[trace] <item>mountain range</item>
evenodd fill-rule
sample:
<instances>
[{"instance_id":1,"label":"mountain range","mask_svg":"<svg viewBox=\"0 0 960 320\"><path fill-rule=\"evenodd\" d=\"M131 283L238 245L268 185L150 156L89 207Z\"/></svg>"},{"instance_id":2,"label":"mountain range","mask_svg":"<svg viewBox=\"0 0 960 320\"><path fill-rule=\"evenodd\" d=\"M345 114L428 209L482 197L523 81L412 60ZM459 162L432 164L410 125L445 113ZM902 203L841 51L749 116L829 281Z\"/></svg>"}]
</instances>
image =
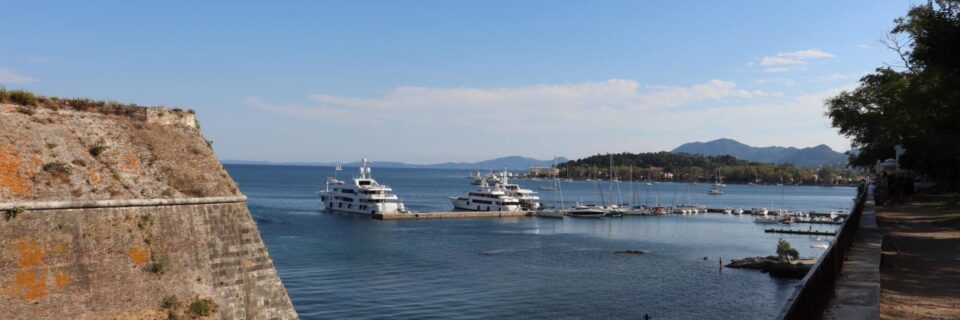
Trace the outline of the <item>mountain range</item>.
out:
<instances>
[{"instance_id":1,"label":"mountain range","mask_svg":"<svg viewBox=\"0 0 960 320\"><path fill-rule=\"evenodd\" d=\"M848 163L847 155L834 151L828 146L822 144L814 147L802 148L773 146L767 147L754 147L744 144L732 139L721 138L716 140L705 142L696 142L686 143L676 148L671 152L707 155L709 156L730 155L739 159L758 162L785 163L790 163L800 167L809 167L830 166L843 169Z\"/></svg>"},{"instance_id":2,"label":"mountain range","mask_svg":"<svg viewBox=\"0 0 960 320\"><path fill-rule=\"evenodd\" d=\"M417 168L440 169L458 169L481 170L502 170L506 168L510 170L525 170L530 167L549 167L556 163L563 163L568 161L568 159L561 157L549 160L541 160L519 156L508 156L494 159L476 162L450 162L434 164L411 164L399 162L370 162L370 166L378 168ZM223 160L223 164L249 164L272 165L294 165L317 166L333 166L337 163L303 162L290 162L278 163L263 161ZM358 167L360 162L342 163L343 167Z\"/></svg>"},{"instance_id":3,"label":"mountain range","mask_svg":"<svg viewBox=\"0 0 960 320\"><path fill-rule=\"evenodd\" d=\"M780 163L791 163L799 167L809 167L830 166L841 169L847 165L847 156L824 145L806 148L784 147L775 146L767 147L753 147L731 139L723 138L707 142L697 142L685 143L671 151L675 153L699 154L711 156L724 155L731 155L739 159L757 162ZM563 163L569 160L561 156L550 160L540 160L532 158L519 156L508 156L494 159L476 162L449 162L433 164L414 164L386 161L370 162L371 166L379 168L417 168L440 169L495 170L524 170L530 167L549 167L556 163ZM309 162L284 162L280 163L264 161L224 160L224 164L296 165L313 166L333 166L337 163ZM342 163L346 167L359 167L359 162Z\"/></svg>"}]
</instances>

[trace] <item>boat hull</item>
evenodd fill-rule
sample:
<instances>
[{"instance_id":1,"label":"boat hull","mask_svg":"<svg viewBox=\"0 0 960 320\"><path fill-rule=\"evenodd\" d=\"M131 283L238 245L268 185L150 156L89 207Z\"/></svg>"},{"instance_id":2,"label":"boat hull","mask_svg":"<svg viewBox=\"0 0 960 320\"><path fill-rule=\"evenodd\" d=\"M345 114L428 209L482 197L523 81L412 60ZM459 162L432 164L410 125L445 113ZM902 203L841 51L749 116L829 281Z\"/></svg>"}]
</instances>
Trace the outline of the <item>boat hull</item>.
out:
<instances>
[{"instance_id":1,"label":"boat hull","mask_svg":"<svg viewBox=\"0 0 960 320\"><path fill-rule=\"evenodd\" d=\"M512 204L502 205L494 203L486 204L488 203L479 203L458 197L450 197L455 210L474 211L521 211L521 206L518 204Z\"/></svg>"}]
</instances>

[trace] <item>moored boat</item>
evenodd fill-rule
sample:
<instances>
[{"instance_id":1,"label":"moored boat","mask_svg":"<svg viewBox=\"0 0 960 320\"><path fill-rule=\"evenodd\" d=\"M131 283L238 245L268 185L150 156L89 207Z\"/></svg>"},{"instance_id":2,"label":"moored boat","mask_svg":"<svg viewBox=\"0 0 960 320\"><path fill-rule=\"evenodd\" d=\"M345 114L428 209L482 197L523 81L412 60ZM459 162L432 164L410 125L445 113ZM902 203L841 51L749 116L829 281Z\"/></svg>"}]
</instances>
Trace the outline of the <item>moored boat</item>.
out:
<instances>
[{"instance_id":1,"label":"moored boat","mask_svg":"<svg viewBox=\"0 0 960 320\"><path fill-rule=\"evenodd\" d=\"M403 203L399 201L399 197L392 193L392 189L386 185L382 185L372 178L371 171L367 164L367 160L363 158L359 172L359 176L352 179L350 185L333 177L326 179L326 189L318 193L326 210L370 215L379 214L405 213L407 211ZM341 169L338 164L337 171Z\"/></svg>"},{"instance_id":2,"label":"moored boat","mask_svg":"<svg viewBox=\"0 0 960 320\"><path fill-rule=\"evenodd\" d=\"M595 206L582 205L578 203L574 208L567 211L566 215L573 217L584 218L602 218L606 214L606 210L602 209L601 207Z\"/></svg>"},{"instance_id":3,"label":"moored boat","mask_svg":"<svg viewBox=\"0 0 960 320\"><path fill-rule=\"evenodd\" d=\"M482 181L476 191L469 192L462 196L453 196L449 197L455 209L473 211L521 211L521 204L519 200L508 195L504 189L499 185L491 186L487 185L486 181Z\"/></svg>"}]
</instances>

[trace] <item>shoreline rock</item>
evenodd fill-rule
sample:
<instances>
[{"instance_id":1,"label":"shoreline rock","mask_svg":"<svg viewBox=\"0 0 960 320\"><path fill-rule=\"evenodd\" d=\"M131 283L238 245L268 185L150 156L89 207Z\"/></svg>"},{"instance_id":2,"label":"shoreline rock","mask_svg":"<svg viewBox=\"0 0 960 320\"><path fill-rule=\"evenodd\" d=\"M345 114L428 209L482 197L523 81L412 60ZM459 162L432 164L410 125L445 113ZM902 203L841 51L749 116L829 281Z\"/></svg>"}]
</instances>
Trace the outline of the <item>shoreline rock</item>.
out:
<instances>
[{"instance_id":1,"label":"shoreline rock","mask_svg":"<svg viewBox=\"0 0 960 320\"><path fill-rule=\"evenodd\" d=\"M620 251L615 251L612 253L617 254L632 254L636 255L645 254L646 252L642 250L618 250Z\"/></svg>"},{"instance_id":2,"label":"shoreline rock","mask_svg":"<svg viewBox=\"0 0 960 320\"><path fill-rule=\"evenodd\" d=\"M812 263L807 263L804 261L789 262L776 256L769 256L765 257L749 257L742 259L734 259L724 267L762 270L760 271L771 274L770 276L781 278L794 278L798 279L803 278L812 267Z\"/></svg>"}]
</instances>

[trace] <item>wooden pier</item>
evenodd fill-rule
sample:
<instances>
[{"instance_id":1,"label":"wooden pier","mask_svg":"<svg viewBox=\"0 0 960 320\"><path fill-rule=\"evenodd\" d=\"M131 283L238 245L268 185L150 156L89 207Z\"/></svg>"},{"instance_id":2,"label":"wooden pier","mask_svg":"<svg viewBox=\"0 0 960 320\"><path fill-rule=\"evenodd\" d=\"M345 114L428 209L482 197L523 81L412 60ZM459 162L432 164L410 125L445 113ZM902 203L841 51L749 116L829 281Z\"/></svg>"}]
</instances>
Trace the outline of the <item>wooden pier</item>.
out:
<instances>
[{"instance_id":1,"label":"wooden pier","mask_svg":"<svg viewBox=\"0 0 960 320\"><path fill-rule=\"evenodd\" d=\"M830 221L813 221L799 220L795 220L794 223L798 223L815 224L823 224L834 225L838 225L842 224L842 222Z\"/></svg>"},{"instance_id":2,"label":"wooden pier","mask_svg":"<svg viewBox=\"0 0 960 320\"><path fill-rule=\"evenodd\" d=\"M536 215L531 211L454 211L452 212L427 212L407 213L385 214L377 214L373 215L373 219L383 220L438 219L465 218L493 218L516 217L531 217Z\"/></svg>"},{"instance_id":3,"label":"wooden pier","mask_svg":"<svg viewBox=\"0 0 960 320\"><path fill-rule=\"evenodd\" d=\"M764 229L765 233L777 233L796 234L819 235L827 235L831 236L835 235L835 232L826 231L810 230L785 229L777 229L772 228L768 229Z\"/></svg>"}]
</instances>

